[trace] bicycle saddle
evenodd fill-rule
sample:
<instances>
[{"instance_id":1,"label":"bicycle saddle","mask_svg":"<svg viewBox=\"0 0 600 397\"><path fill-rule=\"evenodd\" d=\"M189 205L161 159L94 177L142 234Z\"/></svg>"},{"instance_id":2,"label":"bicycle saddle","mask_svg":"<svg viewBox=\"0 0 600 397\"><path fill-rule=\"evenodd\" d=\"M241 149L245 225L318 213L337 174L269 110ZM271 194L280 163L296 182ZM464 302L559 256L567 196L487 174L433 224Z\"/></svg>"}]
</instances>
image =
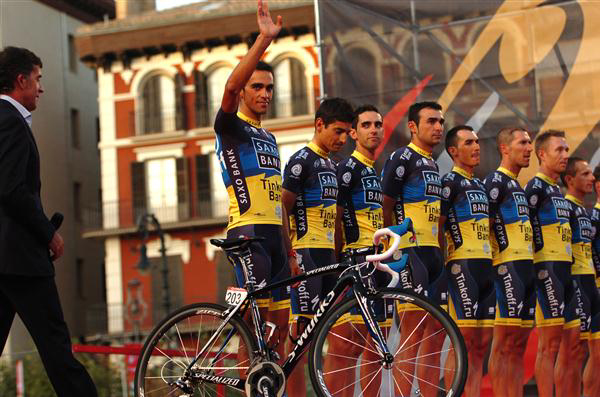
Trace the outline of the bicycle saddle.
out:
<instances>
[{"instance_id":1,"label":"bicycle saddle","mask_svg":"<svg viewBox=\"0 0 600 397\"><path fill-rule=\"evenodd\" d=\"M221 248L225 250L230 250L234 249L243 248L253 242L260 241L264 241L265 237L256 236L250 237L252 236L240 236L240 237L225 239L211 239L210 243L215 246Z\"/></svg>"}]
</instances>

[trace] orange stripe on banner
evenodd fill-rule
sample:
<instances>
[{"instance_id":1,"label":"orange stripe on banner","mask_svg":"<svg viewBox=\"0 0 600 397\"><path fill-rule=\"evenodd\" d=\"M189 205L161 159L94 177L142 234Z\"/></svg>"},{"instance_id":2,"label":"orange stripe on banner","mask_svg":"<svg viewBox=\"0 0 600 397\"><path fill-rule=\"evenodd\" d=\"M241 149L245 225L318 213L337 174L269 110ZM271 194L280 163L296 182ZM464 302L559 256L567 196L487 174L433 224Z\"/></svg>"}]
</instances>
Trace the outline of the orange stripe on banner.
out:
<instances>
[{"instance_id":1,"label":"orange stripe on banner","mask_svg":"<svg viewBox=\"0 0 600 397\"><path fill-rule=\"evenodd\" d=\"M420 94L432 78L434 74L429 74L414 87L401 99L390 110L384 117L384 135L382 144L378 148L375 153L375 159L377 159L385 147L391 137L393 131L402 120L408 109Z\"/></svg>"},{"instance_id":2,"label":"orange stripe on banner","mask_svg":"<svg viewBox=\"0 0 600 397\"><path fill-rule=\"evenodd\" d=\"M524 378L524 384L528 383L530 379L534 376L535 363L536 355L537 351L538 339L537 329L534 328L531 333L528 341L524 357L524 367L525 371ZM480 397L494 397L491 381L489 374L487 374L482 378L481 388L481 392Z\"/></svg>"}]
</instances>

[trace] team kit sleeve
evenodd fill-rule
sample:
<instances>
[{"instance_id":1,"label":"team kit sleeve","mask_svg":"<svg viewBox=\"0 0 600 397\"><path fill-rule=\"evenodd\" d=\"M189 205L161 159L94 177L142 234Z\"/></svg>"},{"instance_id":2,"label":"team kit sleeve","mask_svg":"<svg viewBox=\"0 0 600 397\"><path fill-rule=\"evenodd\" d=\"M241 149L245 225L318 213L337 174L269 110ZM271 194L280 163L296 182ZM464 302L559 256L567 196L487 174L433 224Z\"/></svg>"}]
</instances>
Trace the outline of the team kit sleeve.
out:
<instances>
[{"instance_id":1,"label":"team kit sleeve","mask_svg":"<svg viewBox=\"0 0 600 397\"><path fill-rule=\"evenodd\" d=\"M230 113L225 112L220 108L215 119L214 127L215 133L223 135L224 134L234 135L238 133L237 123L238 121L238 117L236 112Z\"/></svg>"},{"instance_id":2,"label":"team kit sleeve","mask_svg":"<svg viewBox=\"0 0 600 397\"><path fill-rule=\"evenodd\" d=\"M304 182L308 174L308 168L306 164L300 155L295 154L289 161L286 165L284 171L283 184L283 188L298 195L302 192L303 188Z\"/></svg>"},{"instance_id":3,"label":"team kit sleeve","mask_svg":"<svg viewBox=\"0 0 600 397\"><path fill-rule=\"evenodd\" d=\"M399 154L396 150L385 163L382 173L382 192L389 197L396 198L399 202L401 199L401 194L405 179L407 168L406 162Z\"/></svg>"},{"instance_id":4,"label":"team kit sleeve","mask_svg":"<svg viewBox=\"0 0 600 397\"><path fill-rule=\"evenodd\" d=\"M501 182L502 176L496 177L496 173L491 173L493 174L488 175L484 181L484 185L486 193L488 197L489 205L489 216L492 221L495 219L499 210L499 204L502 199L502 187Z\"/></svg>"},{"instance_id":5,"label":"team kit sleeve","mask_svg":"<svg viewBox=\"0 0 600 397\"><path fill-rule=\"evenodd\" d=\"M450 209L451 208L456 195L456 190L454 186L454 181L451 173L447 173L442 179L442 187L441 210L441 215L447 217Z\"/></svg>"},{"instance_id":6,"label":"team kit sleeve","mask_svg":"<svg viewBox=\"0 0 600 397\"><path fill-rule=\"evenodd\" d=\"M543 248L542 232L542 228L538 213L539 207L541 203L540 197L543 192L541 188L534 183L534 179L531 179L525 188L525 193L528 204L530 222L533 230L534 242L534 251L537 252Z\"/></svg>"},{"instance_id":7,"label":"team kit sleeve","mask_svg":"<svg viewBox=\"0 0 600 397\"><path fill-rule=\"evenodd\" d=\"M352 192L356 183L356 179L351 170L347 165L347 161L339 164L337 168L338 194L337 192L337 205L344 207L352 200Z\"/></svg>"}]
</instances>

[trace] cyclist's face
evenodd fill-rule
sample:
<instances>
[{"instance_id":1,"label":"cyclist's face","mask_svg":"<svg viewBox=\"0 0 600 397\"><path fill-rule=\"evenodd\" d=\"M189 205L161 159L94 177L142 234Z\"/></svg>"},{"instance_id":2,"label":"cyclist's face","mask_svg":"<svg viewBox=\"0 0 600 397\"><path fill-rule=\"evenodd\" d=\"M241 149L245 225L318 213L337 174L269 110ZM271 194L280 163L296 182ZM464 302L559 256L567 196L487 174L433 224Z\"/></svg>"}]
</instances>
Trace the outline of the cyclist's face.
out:
<instances>
[{"instance_id":1,"label":"cyclist's face","mask_svg":"<svg viewBox=\"0 0 600 397\"><path fill-rule=\"evenodd\" d=\"M251 112L258 116L266 113L272 98L274 85L273 80L273 76L269 71L255 70L240 95L241 101Z\"/></svg>"},{"instance_id":2,"label":"cyclist's face","mask_svg":"<svg viewBox=\"0 0 600 397\"><path fill-rule=\"evenodd\" d=\"M350 132L351 137L356 141L357 147L360 146L369 151L374 152L380 144L383 136L383 123L382 116L378 113L374 111L367 111L359 114L356 129L352 129Z\"/></svg>"},{"instance_id":3,"label":"cyclist's face","mask_svg":"<svg viewBox=\"0 0 600 397\"><path fill-rule=\"evenodd\" d=\"M573 187L578 191L586 194L592 192L594 188L594 184L595 178L594 178L592 170L589 165L586 161L579 161L576 165L576 171L575 175L572 180Z\"/></svg>"},{"instance_id":4,"label":"cyclist's face","mask_svg":"<svg viewBox=\"0 0 600 397\"><path fill-rule=\"evenodd\" d=\"M557 173L561 173L565 171L567 165L569 148L566 139L561 137L550 137L543 147L539 151L540 163L549 169Z\"/></svg>"},{"instance_id":5,"label":"cyclist's face","mask_svg":"<svg viewBox=\"0 0 600 397\"><path fill-rule=\"evenodd\" d=\"M480 147L478 137L474 131L466 130L459 130L456 137L458 138L456 160L462 164L472 167L479 165L480 161Z\"/></svg>"},{"instance_id":6,"label":"cyclist's face","mask_svg":"<svg viewBox=\"0 0 600 397\"><path fill-rule=\"evenodd\" d=\"M427 146L432 149L436 145L440 143L443 133L444 119L441 111L430 108L422 108L419 113L419 121L418 125L411 121L408 124L410 130L412 135L412 139L417 141L423 145Z\"/></svg>"},{"instance_id":7,"label":"cyclist's face","mask_svg":"<svg viewBox=\"0 0 600 397\"><path fill-rule=\"evenodd\" d=\"M518 131L513 132L513 138L511 142L508 146L508 156L510 163L518 166L521 168L525 168L529 166L531 155L533 148L528 132L520 130L516 130Z\"/></svg>"},{"instance_id":8,"label":"cyclist's face","mask_svg":"<svg viewBox=\"0 0 600 397\"><path fill-rule=\"evenodd\" d=\"M350 131L352 126L350 122L334 121L326 126L322 119L318 118L315 123L316 134L316 138L321 147L323 147L330 152L337 152L342 148L346 141L346 136Z\"/></svg>"}]
</instances>

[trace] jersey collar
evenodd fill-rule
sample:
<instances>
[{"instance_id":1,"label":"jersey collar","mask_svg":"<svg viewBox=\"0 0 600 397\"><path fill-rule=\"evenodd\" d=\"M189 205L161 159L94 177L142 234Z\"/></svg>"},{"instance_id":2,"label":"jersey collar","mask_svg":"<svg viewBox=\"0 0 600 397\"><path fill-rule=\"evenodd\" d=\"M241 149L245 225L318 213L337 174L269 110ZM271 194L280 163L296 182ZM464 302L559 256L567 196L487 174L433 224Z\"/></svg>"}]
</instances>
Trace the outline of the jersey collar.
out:
<instances>
[{"instance_id":1,"label":"jersey collar","mask_svg":"<svg viewBox=\"0 0 600 397\"><path fill-rule=\"evenodd\" d=\"M473 175L467 171L458 166L454 166L452 169L452 171L457 173L462 176L468 179L473 179Z\"/></svg>"},{"instance_id":2,"label":"jersey collar","mask_svg":"<svg viewBox=\"0 0 600 397\"><path fill-rule=\"evenodd\" d=\"M414 151L426 158L431 159L432 159L431 154L431 153L424 150L420 148L413 143L412 142L407 146L410 148Z\"/></svg>"},{"instance_id":3,"label":"jersey collar","mask_svg":"<svg viewBox=\"0 0 600 397\"><path fill-rule=\"evenodd\" d=\"M516 180L518 176L511 171L503 167L500 167L496 170Z\"/></svg>"},{"instance_id":4,"label":"jersey collar","mask_svg":"<svg viewBox=\"0 0 600 397\"><path fill-rule=\"evenodd\" d=\"M373 166L374 168L375 161L373 160L368 159L368 158L356 150L355 149L351 155L353 157L354 157L359 161L365 165L372 168Z\"/></svg>"},{"instance_id":5,"label":"jersey collar","mask_svg":"<svg viewBox=\"0 0 600 397\"><path fill-rule=\"evenodd\" d=\"M570 194L568 194L564 197L568 200L576 204L581 207L583 207L583 202L574 196Z\"/></svg>"},{"instance_id":6,"label":"jersey collar","mask_svg":"<svg viewBox=\"0 0 600 397\"><path fill-rule=\"evenodd\" d=\"M547 183L551 185L556 186L557 184L557 182L553 179L546 175L540 172L537 172L535 176L541 179Z\"/></svg>"},{"instance_id":7,"label":"jersey collar","mask_svg":"<svg viewBox=\"0 0 600 397\"><path fill-rule=\"evenodd\" d=\"M328 156L328 152L325 151L318 146L314 143L313 142L309 142L307 146L310 149L318 155L324 158L327 158Z\"/></svg>"},{"instance_id":8,"label":"jersey collar","mask_svg":"<svg viewBox=\"0 0 600 397\"><path fill-rule=\"evenodd\" d=\"M261 121L259 120L255 120L247 116L240 111L238 111L237 114L238 117L247 123L257 128L261 128Z\"/></svg>"}]
</instances>

